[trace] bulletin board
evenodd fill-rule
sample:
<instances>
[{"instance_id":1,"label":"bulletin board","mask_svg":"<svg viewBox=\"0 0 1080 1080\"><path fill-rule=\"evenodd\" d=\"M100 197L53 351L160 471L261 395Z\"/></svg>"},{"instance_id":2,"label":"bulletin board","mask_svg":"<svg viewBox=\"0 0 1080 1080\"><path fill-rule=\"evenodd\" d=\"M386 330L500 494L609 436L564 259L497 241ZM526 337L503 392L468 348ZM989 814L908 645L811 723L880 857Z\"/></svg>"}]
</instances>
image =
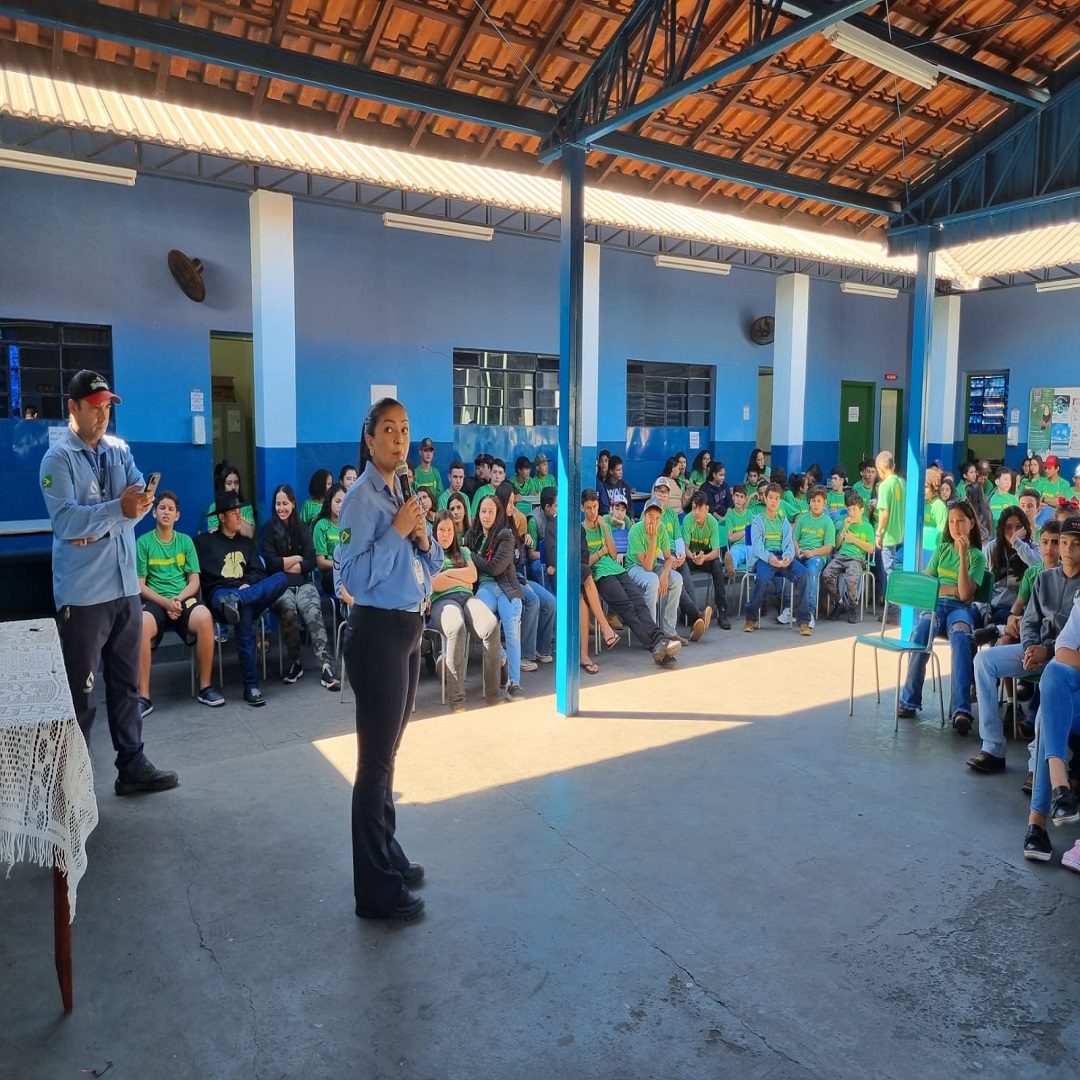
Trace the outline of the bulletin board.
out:
<instances>
[{"instance_id":1,"label":"bulletin board","mask_svg":"<svg viewBox=\"0 0 1080 1080\"><path fill-rule=\"evenodd\" d=\"M1036 388L1032 390L1029 423L1028 450L1041 455L1052 453L1069 458L1080 458L1080 387L1058 387L1054 388Z\"/></svg>"}]
</instances>

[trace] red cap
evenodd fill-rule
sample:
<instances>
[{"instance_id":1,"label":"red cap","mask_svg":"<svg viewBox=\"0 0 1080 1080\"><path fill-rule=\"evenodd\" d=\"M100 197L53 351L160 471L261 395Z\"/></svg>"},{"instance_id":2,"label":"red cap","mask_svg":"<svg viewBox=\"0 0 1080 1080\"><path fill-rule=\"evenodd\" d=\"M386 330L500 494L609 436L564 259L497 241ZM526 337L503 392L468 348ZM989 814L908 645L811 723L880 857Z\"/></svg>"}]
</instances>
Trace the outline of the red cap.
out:
<instances>
[{"instance_id":1,"label":"red cap","mask_svg":"<svg viewBox=\"0 0 1080 1080\"><path fill-rule=\"evenodd\" d=\"M1044 466L1049 467L1060 468L1060 461L1056 455L1050 454L1044 460Z\"/></svg>"}]
</instances>

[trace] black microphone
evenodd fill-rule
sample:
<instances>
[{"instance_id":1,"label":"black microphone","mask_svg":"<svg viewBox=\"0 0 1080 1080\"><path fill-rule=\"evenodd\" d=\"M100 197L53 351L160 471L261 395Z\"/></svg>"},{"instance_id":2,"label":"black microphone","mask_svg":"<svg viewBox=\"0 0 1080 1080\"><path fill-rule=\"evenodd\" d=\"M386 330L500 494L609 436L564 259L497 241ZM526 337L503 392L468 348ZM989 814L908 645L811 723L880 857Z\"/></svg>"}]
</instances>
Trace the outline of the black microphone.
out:
<instances>
[{"instance_id":1,"label":"black microphone","mask_svg":"<svg viewBox=\"0 0 1080 1080\"><path fill-rule=\"evenodd\" d=\"M399 483L403 497L403 502L408 502L413 497L414 493L409 477L409 471L407 463L402 462L397 465L395 470L395 474Z\"/></svg>"}]
</instances>

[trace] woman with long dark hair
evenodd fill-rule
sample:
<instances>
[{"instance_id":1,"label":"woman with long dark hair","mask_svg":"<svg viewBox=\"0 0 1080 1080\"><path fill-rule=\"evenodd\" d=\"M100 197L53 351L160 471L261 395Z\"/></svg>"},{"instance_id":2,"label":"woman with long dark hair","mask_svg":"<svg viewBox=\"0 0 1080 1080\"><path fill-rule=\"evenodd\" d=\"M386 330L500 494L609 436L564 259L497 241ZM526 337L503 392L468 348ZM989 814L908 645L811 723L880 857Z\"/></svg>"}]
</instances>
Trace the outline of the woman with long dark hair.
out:
<instances>
[{"instance_id":1,"label":"woman with long dark hair","mask_svg":"<svg viewBox=\"0 0 1080 1080\"><path fill-rule=\"evenodd\" d=\"M239 526L239 534L248 539L254 538L256 530L256 520L253 506L244 498L241 488L241 479L239 471L227 461L221 461L215 471L215 498L206 511L206 532L216 532L219 527L219 519L216 510L217 502L225 492L235 493L241 502L241 518Z\"/></svg>"},{"instance_id":2,"label":"woman with long dark hair","mask_svg":"<svg viewBox=\"0 0 1080 1080\"><path fill-rule=\"evenodd\" d=\"M764 477L769 477L771 473L765 462L765 453L760 447L755 447L751 452L748 461L744 480L749 479L750 471L755 471L759 478Z\"/></svg>"},{"instance_id":3,"label":"woman with long dark hair","mask_svg":"<svg viewBox=\"0 0 1080 1080\"><path fill-rule=\"evenodd\" d=\"M300 516L302 521L309 524L313 523L319 516L324 504L324 497L333 484L333 478L331 472L323 467L315 470L309 481L309 497L305 500L300 509Z\"/></svg>"},{"instance_id":4,"label":"woman with long dark hair","mask_svg":"<svg viewBox=\"0 0 1080 1080\"><path fill-rule=\"evenodd\" d=\"M339 578L356 600L349 617L344 649L347 674L355 689L358 762L352 800L352 843L356 914L362 918L404 921L416 918L423 912L424 900L411 890L425 878L423 866L409 861L396 838L396 813L393 801L394 762L414 701L419 673L424 612L433 574L442 569L443 551L434 540L415 496L406 497L395 471L407 461L410 439L409 418L403 406L392 398L382 398L370 408L363 423L360 453L361 476L346 494L340 518Z\"/></svg>"},{"instance_id":5,"label":"woman with long dark hair","mask_svg":"<svg viewBox=\"0 0 1080 1080\"><path fill-rule=\"evenodd\" d=\"M339 484L334 483L328 488L322 504L322 508L312 527L312 538L316 561L316 568L322 574L321 581L323 592L330 596L337 595L351 607L353 601L351 596L340 584L335 588L333 560L340 537L340 512L345 493L344 488Z\"/></svg>"},{"instance_id":6,"label":"woman with long dark hair","mask_svg":"<svg viewBox=\"0 0 1080 1080\"><path fill-rule=\"evenodd\" d=\"M300 520L295 493L289 484L280 484L273 493L273 517L263 529L262 554L268 573L284 572L288 581L288 589L273 603L273 609L281 624L281 631L290 659L290 666L282 681L291 685L304 675L300 648L299 619L303 618L321 667L321 684L331 691L340 689L340 683L332 667L332 658L318 592L311 580L311 573L317 563L310 528Z\"/></svg>"}]
</instances>

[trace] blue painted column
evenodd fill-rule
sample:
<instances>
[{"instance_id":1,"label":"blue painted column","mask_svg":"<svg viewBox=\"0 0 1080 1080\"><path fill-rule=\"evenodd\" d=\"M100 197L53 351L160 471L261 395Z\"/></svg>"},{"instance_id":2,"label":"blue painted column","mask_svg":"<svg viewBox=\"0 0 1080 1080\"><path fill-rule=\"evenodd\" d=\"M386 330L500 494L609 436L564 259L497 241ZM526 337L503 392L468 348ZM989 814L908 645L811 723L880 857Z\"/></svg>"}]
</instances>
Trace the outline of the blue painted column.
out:
<instances>
[{"instance_id":1,"label":"blue painted column","mask_svg":"<svg viewBox=\"0 0 1080 1080\"><path fill-rule=\"evenodd\" d=\"M927 227L917 234L917 267L912 308L906 462L904 473L906 488L903 570L916 572L921 566L922 533L924 510L923 476L927 457L927 423L930 412L931 381L929 377L934 320L936 268L936 252L932 247L932 232ZM902 636L909 636L914 626L911 609L905 609L900 629Z\"/></svg>"},{"instance_id":2,"label":"blue painted column","mask_svg":"<svg viewBox=\"0 0 1080 1080\"><path fill-rule=\"evenodd\" d=\"M282 482L296 486L296 426L295 293L293 241L293 203L292 196L258 189L249 198L251 259L255 404L256 483L255 496L259 504L260 521L268 520L273 489Z\"/></svg>"},{"instance_id":3,"label":"blue painted column","mask_svg":"<svg viewBox=\"0 0 1080 1080\"><path fill-rule=\"evenodd\" d=\"M582 421L581 385L583 360L585 243L584 236L585 149L568 145L562 152L562 201L560 247L560 324L558 502L557 604L555 677L557 713L569 717L579 712L579 668L580 516Z\"/></svg>"},{"instance_id":4,"label":"blue painted column","mask_svg":"<svg viewBox=\"0 0 1080 1080\"><path fill-rule=\"evenodd\" d=\"M958 374L958 351L961 307L961 297L957 295L935 297L934 303L928 379L929 389L929 405L926 455L923 465L940 458L948 472L953 470L959 381Z\"/></svg>"},{"instance_id":5,"label":"blue painted column","mask_svg":"<svg viewBox=\"0 0 1080 1080\"><path fill-rule=\"evenodd\" d=\"M802 469L805 413L809 299L809 277L801 274L788 274L777 278L775 294L775 332L773 350L773 393L771 466L782 466L789 474Z\"/></svg>"},{"instance_id":6,"label":"blue painted column","mask_svg":"<svg viewBox=\"0 0 1080 1080\"><path fill-rule=\"evenodd\" d=\"M598 448L598 397L600 276L601 245L586 242L584 249L582 331L582 365L580 391L582 431L580 449L580 466L582 487L594 484L595 461Z\"/></svg>"}]
</instances>

